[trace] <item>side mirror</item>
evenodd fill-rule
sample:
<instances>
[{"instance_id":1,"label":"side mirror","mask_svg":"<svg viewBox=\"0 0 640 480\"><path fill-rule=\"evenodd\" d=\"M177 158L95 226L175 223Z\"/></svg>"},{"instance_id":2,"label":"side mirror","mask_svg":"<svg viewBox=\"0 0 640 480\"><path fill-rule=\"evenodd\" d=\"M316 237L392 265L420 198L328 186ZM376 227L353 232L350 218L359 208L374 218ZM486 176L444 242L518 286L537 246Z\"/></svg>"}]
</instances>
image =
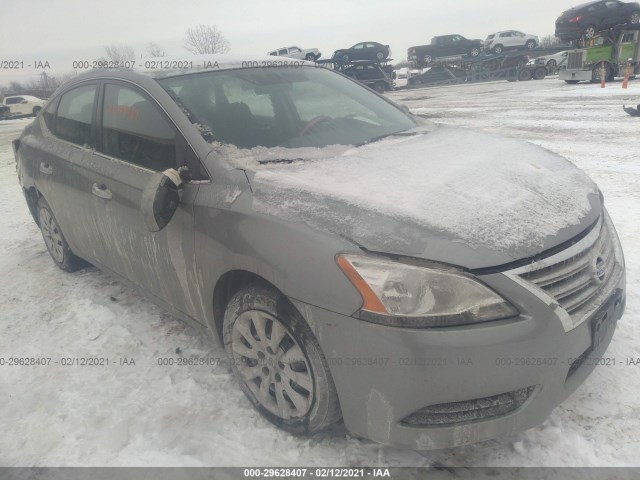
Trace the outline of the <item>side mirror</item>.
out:
<instances>
[{"instance_id":1,"label":"side mirror","mask_svg":"<svg viewBox=\"0 0 640 480\"><path fill-rule=\"evenodd\" d=\"M180 200L180 190L182 183L180 172L174 169L167 170L154 174L143 191L140 207L144 222L148 229L152 232L156 232L162 230L170 221L178 207Z\"/></svg>"}]
</instances>

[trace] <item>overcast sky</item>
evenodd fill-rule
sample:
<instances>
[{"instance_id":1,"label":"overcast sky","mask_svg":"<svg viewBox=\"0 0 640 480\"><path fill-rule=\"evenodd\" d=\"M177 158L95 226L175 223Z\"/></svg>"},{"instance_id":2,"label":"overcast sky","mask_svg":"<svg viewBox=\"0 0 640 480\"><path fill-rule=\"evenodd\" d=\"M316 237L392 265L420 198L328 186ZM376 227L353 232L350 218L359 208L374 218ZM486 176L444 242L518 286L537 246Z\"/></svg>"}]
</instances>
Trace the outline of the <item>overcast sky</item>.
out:
<instances>
[{"instance_id":1,"label":"overcast sky","mask_svg":"<svg viewBox=\"0 0 640 480\"><path fill-rule=\"evenodd\" d=\"M554 32L555 21L562 11L584 0L536 0L530 3L519 0L342 0L108 0L1 0L3 22L0 31L0 60L24 61L25 70L0 70L0 85L8 85L9 81L34 79L40 72L26 67L36 61L48 61L51 67L48 73L55 75L71 71L73 60L94 60L104 55L104 44L127 44L133 47L139 57L148 42L154 42L162 46L172 57L187 54L182 45L186 29L200 23L217 25L230 42L231 53L243 56L260 55L282 46L297 45L304 48L317 47L327 59L335 49L348 47L360 41L375 41L390 45L394 60L405 60L407 47L428 43L433 35L458 33L471 38L485 38L490 33L501 30L514 29L543 36Z\"/></svg>"}]
</instances>

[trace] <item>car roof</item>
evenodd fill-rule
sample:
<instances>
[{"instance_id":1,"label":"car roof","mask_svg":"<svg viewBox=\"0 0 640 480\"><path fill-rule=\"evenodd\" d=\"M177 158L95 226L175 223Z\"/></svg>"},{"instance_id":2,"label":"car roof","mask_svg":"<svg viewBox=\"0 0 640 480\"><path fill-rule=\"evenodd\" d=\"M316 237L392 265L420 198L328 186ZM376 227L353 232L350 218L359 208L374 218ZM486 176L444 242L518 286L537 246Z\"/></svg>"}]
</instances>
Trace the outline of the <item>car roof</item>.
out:
<instances>
[{"instance_id":1,"label":"car roof","mask_svg":"<svg viewBox=\"0 0 640 480\"><path fill-rule=\"evenodd\" d=\"M13 98L17 97L27 99L43 100L39 98L31 95L14 94L16 95L9 95L4 97L5 99L9 98Z\"/></svg>"},{"instance_id":2,"label":"car roof","mask_svg":"<svg viewBox=\"0 0 640 480\"><path fill-rule=\"evenodd\" d=\"M598 0L594 1L588 2L581 4L577 5L567 10L578 10L589 7L590 6L595 4L602 3L603 0Z\"/></svg>"},{"instance_id":3,"label":"car roof","mask_svg":"<svg viewBox=\"0 0 640 480\"><path fill-rule=\"evenodd\" d=\"M156 79L210 71L219 71L249 68L274 68L274 57L269 55L249 56L241 56L221 54L212 54L210 55L191 55L176 57L160 57L136 61L134 67L130 69L102 69L80 74L72 80L73 84L80 81L105 77L120 78L130 78L133 73L148 78ZM304 65L315 66L313 62L283 57L277 60L277 66L285 65L298 66Z\"/></svg>"}]
</instances>

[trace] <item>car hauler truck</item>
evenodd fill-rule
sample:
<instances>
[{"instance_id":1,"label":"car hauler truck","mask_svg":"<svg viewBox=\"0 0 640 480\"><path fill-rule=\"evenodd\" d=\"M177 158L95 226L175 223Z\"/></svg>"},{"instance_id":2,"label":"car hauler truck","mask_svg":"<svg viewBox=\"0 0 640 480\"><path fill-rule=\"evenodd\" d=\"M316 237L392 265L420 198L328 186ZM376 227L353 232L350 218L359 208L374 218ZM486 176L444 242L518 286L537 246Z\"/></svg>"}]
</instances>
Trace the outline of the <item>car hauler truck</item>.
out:
<instances>
[{"instance_id":1,"label":"car hauler truck","mask_svg":"<svg viewBox=\"0 0 640 480\"><path fill-rule=\"evenodd\" d=\"M623 76L629 62L632 76L638 74L640 69L640 25L630 25L617 27L601 33L598 37L594 38L591 46L569 51L565 69L559 71L559 79L571 84L575 84L582 81L600 82L603 74L606 80L612 80L617 76Z\"/></svg>"}]
</instances>

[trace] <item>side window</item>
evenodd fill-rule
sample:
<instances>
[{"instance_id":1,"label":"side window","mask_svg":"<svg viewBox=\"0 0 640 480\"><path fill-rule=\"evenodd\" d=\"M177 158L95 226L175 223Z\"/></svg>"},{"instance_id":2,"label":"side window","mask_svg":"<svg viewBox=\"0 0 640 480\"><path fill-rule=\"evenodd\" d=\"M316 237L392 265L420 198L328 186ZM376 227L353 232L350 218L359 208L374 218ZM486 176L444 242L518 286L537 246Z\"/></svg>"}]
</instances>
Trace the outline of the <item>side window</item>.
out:
<instances>
[{"instance_id":1,"label":"side window","mask_svg":"<svg viewBox=\"0 0 640 480\"><path fill-rule=\"evenodd\" d=\"M7 105L12 104L17 104L23 101L23 98L21 97L12 97L14 98L9 98L5 101Z\"/></svg>"},{"instance_id":2,"label":"side window","mask_svg":"<svg viewBox=\"0 0 640 480\"><path fill-rule=\"evenodd\" d=\"M617 8L621 6L621 5L619 2L615 1L609 1L605 3L606 7L611 9L612 8Z\"/></svg>"},{"instance_id":3,"label":"side window","mask_svg":"<svg viewBox=\"0 0 640 480\"><path fill-rule=\"evenodd\" d=\"M108 83L105 87L105 92L102 115L102 151L109 155L146 168L159 171L176 166L176 133L174 128L161 113L155 104L138 92L128 87Z\"/></svg>"},{"instance_id":4,"label":"side window","mask_svg":"<svg viewBox=\"0 0 640 480\"><path fill-rule=\"evenodd\" d=\"M270 54L268 55L273 56L277 56L277 51L273 51L268 53Z\"/></svg>"},{"instance_id":5,"label":"side window","mask_svg":"<svg viewBox=\"0 0 640 480\"><path fill-rule=\"evenodd\" d=\"M290 53L297 53L301 52L301 49L297 47L294 47L289 49Z\"/></svg>"},{"instance_id":6,"label":"side window","mask_svg":"<svg viewBox=\"0 0 640 480\"><path fill-rule=\"evenodd\" d=\"M278 55L283 56L284 56L288 54L288 50L286 49L282 49L278 51Z\"/></svg>"},{"instance_id":7,"label":"side window","mask_svg":"<svg viewBox=\"0 0 640 480\"><path fill-rule=\"evenodd\" d=\"M365 44L363 43L359 44L358 44L351 48L356 49L363 49L365 46Z\"/></svg>"},{"instance_id":8,"label":"side window","mask_svg":"<svg viewBox=\"0 0 640 480\"><path fill-rule=\"evenodd\" d=\"M96 84L78 87L62 95L60 99L56 117L54 134L60 138L82 146L92 144L91 133L91 127L96 86Z\"/></svg>"}]
</instances>

